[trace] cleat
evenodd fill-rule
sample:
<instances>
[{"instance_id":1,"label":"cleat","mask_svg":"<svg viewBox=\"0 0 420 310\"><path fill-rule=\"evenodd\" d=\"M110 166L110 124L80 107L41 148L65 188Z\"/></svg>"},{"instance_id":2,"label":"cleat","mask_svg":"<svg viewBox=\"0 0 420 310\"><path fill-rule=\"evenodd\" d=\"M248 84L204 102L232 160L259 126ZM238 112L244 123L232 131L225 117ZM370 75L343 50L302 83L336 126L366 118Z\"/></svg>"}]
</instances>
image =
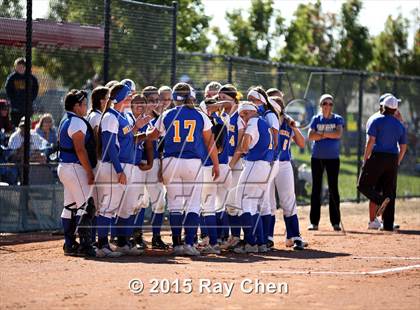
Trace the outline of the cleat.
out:
<instances>
[{"instance_id":1,"label":"cleat","mask_svg":"<svg viewBox=\"0 0 420 310\"><path fill-rule=\"evenodd\" d=\"M274 247L274 243L273 240L268 240L267 242L267 246L269 249Z\"/></svg>"},{"instance_id":2,"label":"cleat","mask_svg":"<svg viewBox=\"0 0 420 310\"><path fill-rule=\"evenodd\" d=\"M169 246L162 240L160 235L158 235L153 237L152 238L152 247L153 249L168 250L169 248Z\"/></svg>"},{"instance_id":3,"label":"cleat","mask_svg":"<svg viewBox=\"0 0 420 310\"><path fill-rule=\"evenodd\" d=\"M249 244L244 244L246 245L239 245L233 249L234 252L238 254L256 253L258 253L258 245L253 245L253 246Z\"/></svg>"},{"instance_id":4,"label":"cleat","mask_svg":"<svg viewBox=\"0 0 420 310\"><path fill-rule=\"evenodd\" d=\"M318 229L318 225L312 224L310 224L307 229L307 230L312 231L317 231Z\"/></svg>"},{"instance_id":5,"label":"cleat","mask_svg":"<svg viewBox=\"0 0 420 310\"><path fill-rule=\"evenodd\" d=\"M294 250L300 251L305 249L303 242L300 238L296 238L293 242L294 242L293 249Z\"/></svg>"},{"instance_id":6,"label":"cleat","mask_svg":"<svg viewBox=\"0 0 420 310\"><path fill-rule=\"evenodd\" d=\"M88 246L82 247L84 246L79 246L77 250L77 256L82 257L96 257L96 251L94 247L90 245Z\"/></svg>"},{"instance_id":7,"label":"cleat","mask_svg":"<svg viewBox=\"0 0 420 310\"><path fill-rule=\"evenodd\" d=\"M175 246L173 249L173 254L177 256L183 256L184 254L184 246L182 245L178 245L179 246Z\"/></svg>"},{"instance_id":8,"label":"cleat","mask_svg":"<svg viewBox=\"0 0 420 310\"><path fill-rule=\"evenodd\" d=\"M195 247L188 244L187 244L183 246L184 248L184 255L189 256L199 256L200 254L200 253Z\"/></svg>"},{"instance_id":9,"label":"cleat","mask_svg":"<svg viewBox=\"0 0 420 310\"><path fill-rule=\"evenodd\" d=\"M220 247L220 249L225 250L227 250L235 248L239 243L240 242L240 238L239 237L231 236L228 240L223 242Z\"/></svg>"},{"instance_id":10,"label":"cleat","mask_svg":"<svg viewBox=\"0 0 420 310\"><path fill-rule=\"evenodd\" d=\"M204 237L199 239L201 240L198 241L198 246L203 247L205 247L209 245L209 237L207 236Z\"/></svg>"},{"instance_id":11,"label":"cleat","mask_svg":"<svg viewBox=\"0 0 420 310\"><path fill-rule=\"evenodd\" d=\"M96 257L101 258L116 258L122 256L122 253L118 252L115 252L110 249L109 246L105 246L105 247L96 250Z\"/></svg>"},{"instance_id":12,"label":"cleat","mask_svg":"<svg viewBox=\"0 0 420 310\"><path fill-rule=\"evenodd\" d=\"M300 237L294 237L292 238L286 239L285 245L287 246L285 247L293 247L294 245L294 240L300 240L302 243L303 247L308 247L308 242L304 240Z\"/></svg>"},{"instance_id":13,"label":"cleat","mask_svg":"<svg viewBox=\"0 0 420 310\"><path fill-rule=\"evenodd\" d=\"M208 245L201 250L200 251L201 254L221 254L221 249L220 249L219 245L215 244L217 245Z\"/></svg>"},{"instance_id":14,"label":"cleat","mask_svg":"<svg viewBox=\"0 0 420 310\"><path fill-rule=\"evenodd\" d=\"M381 221L377 218L374 219L376 220L369 222L368 226L368 230L378 230L381 226L382 225Z\"/></svg>"},{"instance_id":15,"label":"cleat","mask_svg":"<svg viewBox=\"0 0 420 310\"><path fill-rule=\"evenodd\" d=\"M64 256L77 256L77 253L79 245L76 241L75 243L72 244L72 246L66 246L65 242L63 245Z\"/></svg>"},{"instance_id":16,"label":"cleat","mask_svg":"<svg viewBox=\"0 0 420 310\"><path fill-rule=\"evenodd\" d=\"M342 230L339 224L336 224L332 225L334 231L341 231Z\"/></svg>"},{"instance_id":17,"label":"cleat","mask_svg":"<svg viewBox=\"0 0 420 310\"><path fill-rule=\"evenodd\" d=\"M141 255L144 251L144 250L139 249L136 247L131 247L130 245L126 244L126 245L119 247L121 246L117 246L114 251L122 253L124 255L133 256L137 256Z\"/></svg>"},{"instance_id":18,"label":"cleat","mask_svg":"<svg viewBox=\"0 0 420 310\"><path fill-rule=\"evenodd\" d=\"M380 207L377 209L376 214L377 217L382 216L382 215L384 212L386 208L390 202L390 198L387 197L382 203Z\"/></svg>"},{"instance_id":19,"label":"cleat","mask_svg":"<svg viewBox=\"0 0 420 310\"><path fill-rule=\"evenodd\" d=\"M269 251L269 247L268 249L266 244L261 244L263 245L259 245L258 248L258 253L267 253Z\"/></svg>"},{"instance_id":20,"label":"cleat","mask_svg":"<svg viewBox=\"0 0 420 310\"><path fill-rule=\"evenodd\" d=\"M139 234L135 234L134 240L135 246L138 250L144 250L148 247L147 246L143 239L143 234L141 233L137 233Z\"/></svg>"}]
</instances>

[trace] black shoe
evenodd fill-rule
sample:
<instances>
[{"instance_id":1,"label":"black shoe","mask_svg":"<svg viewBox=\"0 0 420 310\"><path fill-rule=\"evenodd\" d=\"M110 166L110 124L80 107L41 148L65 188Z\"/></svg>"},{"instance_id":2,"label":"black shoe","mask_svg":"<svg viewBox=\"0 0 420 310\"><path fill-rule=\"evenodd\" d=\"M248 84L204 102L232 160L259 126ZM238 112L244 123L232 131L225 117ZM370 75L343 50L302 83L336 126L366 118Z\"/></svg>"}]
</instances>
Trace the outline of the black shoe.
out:
<instances>
[{"instance_id":1,"label":"black shoe","mask_svg":"<svg viewBox=\"0 0 420 310\"><path fill-rule=\"evenodd\" d=\"M77 256L82 257L96 257L96 252L94 247L90 245L86 246L79 246L77 252Z\"/></svg>"},{"instance_id":2,"label":"black shoe","mask_svg":"<svg viewBox=\"0 0 420 310\"><path fill-rule=\"evenodd\" d=\"M333 227L334 231L341 231L341 228L339 224L334 224Z\"/></svg>"},{"instance_id":3,"label":"black shoe","mask_svg":"<svg viewBox=\"0 0 420 310\"><path fill-rule=\"evenodd\" d=\"M65 242L63 245L64 256L77 256L78 248L79 248L79 244L76 242L75 242L71 245L73 246L66 246Z\"/></svg>"},{"instance_id":4,"label":"black shoe","mask_svg":"<svg viewBox=\"0 0 420 310\"><path fill-rule=\"evenodd\" d=\"M136 248L140 250L145 250L147 247L146 243L144 242L142 234L139 234L135 236L134 241Z\"/></svg>"},{"instance_id":5,"label":"black shoe","mask_svg":"<svg viewBox=\"0 0 420 310\"><path fill-rule=\"evenodd\" d=\"M304 250L304 243L301 241L303 240L297 239L294 240L293 250L297 250L299 251Z\"/></svg>"},{"instance_id":6,"label":"black shoe","mask_svg":"<svg viewBox=\"0 0 420 310\"><path fill-rule=\"evenodd\" d=\"M152 248L154 249L158 249L165 250L169 249L169 246L162 240L160 235L157 235L152 237Z\"/></svg>"},{"instance_id":7,"label":"black shoe","mask_svg":"<svg viewBox=\"0 0 420 310\"><path fill-rule=\"evenodd\" d=\"M274 242L272 240L268 240L266 246L267 244L267 248L271 248L274 247Z\"/></svg>"}]
</instances>

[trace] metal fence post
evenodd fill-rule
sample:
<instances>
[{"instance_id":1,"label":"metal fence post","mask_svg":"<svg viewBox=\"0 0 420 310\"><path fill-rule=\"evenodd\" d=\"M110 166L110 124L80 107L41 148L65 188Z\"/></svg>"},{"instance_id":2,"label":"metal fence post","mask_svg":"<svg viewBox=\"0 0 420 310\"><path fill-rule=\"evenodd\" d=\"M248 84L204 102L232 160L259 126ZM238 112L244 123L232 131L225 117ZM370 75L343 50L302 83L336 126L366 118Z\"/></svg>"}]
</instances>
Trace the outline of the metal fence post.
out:
<instances>
[{"instance_id":1,"label":"metal fence post","mask_svg":"<svg viewBox=\"0 0 420 310\"><path fill-rule=\"evenodd\" d=\"M321 93L324 94L326 93L325 76L323 72L321 75Z\"/></svg>"},{"instance_id":2,"label":"metal fence post","mask_svg":"<svg viewBox=\"0 0 420 310\"><path fill-rule=\"evenodd\" d=\"M357 124L358 130L358 142L357 163L357 178L359 178L360 174L362 159L362 147L363 149L362 140L362 135L364 134L362 131L362 126L363 106L363 102L364 80L364 74L360 72L359 79L359 92L358 113L358 120ZM361 202L360 201L360 193L357 189L357 203Z\"/></svg>"},{"instance_id":3,"label":"metal fence post","mask_svg":"<svg viewBox=\"0 0 420 310\"><path fill-rule=\"evenodd\" d=\"M103 65L103 80L105 84L109 81L109 70L110 38L110 34L111 12L111 0L104 0L104 44Z\"/></svg>"},{"instance_id":4,"label":"metal fence post","mask_svg":"<svg viewBox=\"0 0 420 310\"><path fill-rule=\"evenodd\" d=\"M396 76L394 76L393 79L393 90L392 92L395 97L398 97L398 80Z\"/></svg>"},{"instance_id":5,"label":"metal fence post","mask_svg":"<svg viewBox=\"0 0 420 310\"><path fill-rule=\"evenodd\" d=\"M232 80L233 80L232 76L233 72L233 61L231 56L228 56L227 59L228 63L228 67L227 78L228 83L232 84Z\"/></svg>"},{"instance_id":6,"label":"metal fence post","mask_svg":"<svg viewBox=\"0 0 420 310\"><path fill-rule=\"evenodd\" d=\"M282 69L283 69L281 64L279 63L277 66L276 70L277 72L277 90L278 88L281 92L282 90Z\"/></svg>"},{"instance_id":7,"label":"metal fence post","mask_svg":"<svg viewBox=\"0 0 420 310\"><path fill-rule=\"evenodd\" d=\"M177 60L177 20L178 4L175 0L172 3L173 8L172 29L172 49L171 70L171 86L175 85L176 81Z\"/></svg>"}]
</instances>

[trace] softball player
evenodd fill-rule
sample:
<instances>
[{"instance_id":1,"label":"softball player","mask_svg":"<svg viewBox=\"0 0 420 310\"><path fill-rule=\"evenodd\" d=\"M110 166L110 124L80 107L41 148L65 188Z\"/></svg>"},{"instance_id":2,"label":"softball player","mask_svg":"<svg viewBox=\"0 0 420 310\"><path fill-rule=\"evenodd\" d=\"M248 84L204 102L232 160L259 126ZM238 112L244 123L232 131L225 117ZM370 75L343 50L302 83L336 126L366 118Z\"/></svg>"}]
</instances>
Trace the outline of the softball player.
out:
<instances>
[{"instance_id":1,"label":"softball player","mask_svg":"<svg viewBox=\"0 0 420 310\"><path fill-rule=\"evenodd\" d=\"M162 182L160 182L159 177L161 166L161 156L159 150L160 141L153 141L153 167L146 172L146 177L145 182L146 190L141 207L146 208L150 205L152 210L151 221L153 237L152 238L152 247L158 249L168 249L168 245L161 240L161 229L165 207L165 189ZM152 119L149 124L140 129L140 133L145 133L147 129L153 127L159 117L160 110L158 89L153 86L149 86L143 89L142 94L146 98L147 107L146 112ZM140 234L137 238L139 242L143 238Z\"/></svg>"},{"instance_id":2,"label":"softball player","mask_svg":"<svg viewBox=\"0 0 420 310\"><path fill-rule=\"evenodd\" d=\"M95 140L96 140L99 127L103 112L106 108L107 103L109 99L109 89L105 87L100 86L95 88L92 92L91 97L92 108L88 113L87 118L86 118L93 130ZM98 209L99 203L99 197L102 197L101 188L94 186L93 196L95 203L95 205ZM96 240L96 215L93 220L92 231L92 239L94 243ZM96 176L97 170L95 167L94 172Z\"/></svg>"},{"instance_id":3,"label":"softball player","mask_svg":"<svg viewBox=\"0 0 420 310\"><path fill-rule=\"evenodd\" d=\"M211 254L220 254L220 248L217 241L226 241L226 232L227 222L223 222L226 218L224 213L225 209L225 204L230 186L231 180L230 170L228 164L228 130L229 118L227 113L219 109L215 99L205 99L202 109L210 118L213 125L212 130L218 153L220 172L220 176L217 180L213 181L212 172L212 162L208 155L207 151L204 147L203 178L202 201L202 215L204 219L204 223L209 237L206 237L208 245L203 242L204 248L200 253Z\"/></svg>"},{"instance_id":4,"label":"softball player","mask_svg":"<svg viewBox=\"0 0 420 310\"><path fill-rule=\"evenodd\" d=\"M237 202L241 210L241 223L244 233L245 245L237 245L234 249L234 253L257 253L259 250L258 245L262 245L263 239L262 233L260 227L258 227L259 217L258 211L264 200L264 194L267 188L274 154L273 147L273 140L270 128L266 121L258 115L258 106L248 102L239 104L239 114L244 122L245 129L241 147L241 149L244 153L244 168L240 176L237 192Z\"/></svg>"},{"instance_id":5,"label":"softball player","mask_svg":"<svg viewBox=\"0 0 420 310\"><path fill-rule=\"evenodd\" d=\"M286 247L292 247L296 250L303 250L308 244L300 237L299 223L297 213L293 170L291 162L291 139L300 147L303 148L305 144L305 140L300 130L296 128L294 120L284 114L284 105L282 97L271 97L282 109L280 116L279 144L278 171L275 177L275 186L279 199L280 206L283 210L283 216L286 228ZM273 242L276 209L273 203L271 211L271 216L268 220L263 218L263 222L269 226L269 234L268 238Z\"/></svg>"},{"instance_id":6,"label":"softball player","mask_svg":"<svg viewBox=\"0 0 420 310\"><path fill-rule=\"evenodd\" d=\"M274 151L273 162L270 173L267 188L264 195L264 200L260 212L261 220L258 225L262 225L263 234L264 234L263 244L259 246L259 252L267 252L269 243L272 245L269 241L271 222L272 209L276 210L275 187L275 178L278 174L279 168L279 163L278 159L279 151L278 145L280 124L279 123L279 114L282 110L276 101L268 97L263 88L259 86L251 89L247 96L249 100L257 105L259 109L259 113L266 121L270 128L273 139L273 149Z\"/></svg>"},{"instance_id":7,"label":"softball player","mask_svg":"<svg viewBox=\"0 0 420 310\"><path fill-rule=\"evenodd\" d=\"M64 187L64 207L61 216L64 232L65 242L63 247L65 255L92 256L96 256L94 248L92 247L91 228L86 226L92 226L91 221L95 214L95 208L93 200L91 196L91 187L94 181L94 174L92 169L96 163L96 158L91 159L86 146L91 145L94 140L92 129L89 124L82 118L86 115L87 107L86 92L77 90L72 90L65 96L65 109L67 112L67 118L61 123L59 133L59 157L58 176ZM80 245L75 241L76 228L79 235Z\"/></svg>"},{"instance_id":8,"label":"softball player","mask_svg":"<svg viewBox=\"0 0 420 310\"><path fill-rule=\"evenodd\" d=\"M168 86L161 86L158 90L159 99L160 113L160 114L164 112L166 110L170 108L172 108L172 89Z\"/></svg>"},{"instance_id":9,"label":"softball player","mask_svg":"<svg viewBox=\"0 0 420 310\"><path fill-rule=\"evenodd\" d=\"M140 128L136 137L135 151L133 155L133 163L135 167L133 171L132 186L129 187L127 191L127 196L137 200L133 203L135 204L134 213L131 218L133 230L130 234L133 238L132 241L139 250L144 250L145 246L142 237L142 226L144 221L145 207L148 207L143 204L145 184L146 174L153 166L153 155L154 153L152 141L142 141L146 138L144 132L143 134ZM131 102L131 112L126 113L128 120L131 126L134 126L136 120L144 115L147 109L146 98L141 95L135 95ZM146 160L146 164L143 160L144 157Z\"/></svg>"},{"instance_id":10,"label":"softball player","mask_svg":"<svg viewBox=\"0 0 420 310\"><path fill-rule=\"evenodd\" d=\"M141 254L141 251L129 244L128 239L130 232L130 220L137 197L131 197L127 196L127 187L132 183L132 174L135 166L133 164L133 153L135 148L133 131L135 131L147 122L150 118L142 118L137 120L133 129L123 112L130 104L131 100L131 89L124 84L118 83L111 88L110 93L110 98L115 105L105 112L101 122L101 139L102 161L101 165L98 169L98 179L103 187L103 196L100 201L99 215L97 219L98 229L98 247L97 256L102 257L114 257L122 254L135 255ZM108 242L108 231L112 216L116 216L115 227L116 225L117 244L112 251Z\"/></svg>"},{"instance_id":11,"label":"softball player","mask_svg":"<svg viewBox=\"0 0 420 310\"><path fill-rule=\"evenodd\" d=\"M225 105L223 105L225 112L229 114L228 143L228 147L229 163L235 162L233 165L229 164L231 170L231 184L226 201L226 211L230 228L230 236L228 240L221 245L221 249L233 249L240 241L241 225L240 216L240 209L236 202L236 192L239 178L243 168L243 163L240 151L238 151L236 156L234 156L236 151L239 150L238 145L239 137L243 135L243 130L239 135L238 122L242 122L239 117L238 107L240 95L237 90L233 85L227 84L221 87L218 93L218 97L219 101L223 101Z\"/></svg>"},{"instance_id":12,"label":"softball player","mask_svg":"<svg viewBox=\"0 0 420 310\"><path fill-rule=\"evenodd\" d=\"M162 168L164 181L166 185L174 251L175 255L199 255L200 253L194 246L194 241L199 221L202 181L201 167L202 145L206 146L213 164L212 172L215 180L219 175L219 165L217 151L215 147L211 130L212 124L206 115L194 107L195 99L195 92L187 83L178 83L173 90L173 97L176 107L166 111L159 117L153 129L147 132L150 139L157 139L161 136L165 136ZM185 246L181 242L181 234L183 223L186 231ZM185 221L183 214L185 210Z\"/></svg>"}]
</instances>

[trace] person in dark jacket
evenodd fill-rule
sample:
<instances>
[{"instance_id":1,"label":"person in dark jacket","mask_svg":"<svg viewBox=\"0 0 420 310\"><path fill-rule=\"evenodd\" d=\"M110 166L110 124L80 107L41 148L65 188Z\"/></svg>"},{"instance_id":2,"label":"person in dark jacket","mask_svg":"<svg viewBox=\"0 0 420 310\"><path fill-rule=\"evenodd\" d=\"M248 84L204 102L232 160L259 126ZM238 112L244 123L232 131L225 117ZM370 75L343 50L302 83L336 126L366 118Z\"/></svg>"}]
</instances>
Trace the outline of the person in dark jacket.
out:
<instances>
[{"instance_id":1,"label":"person in dark jacket","mask_svg":"<svg viewBox=\"0 0 420 310\"><path fill-rule=\"evenodd\" d=\"M26 87L25 84L25 76L26 62L25 58L17 58L14 63L14 72L10 74L7 78L5 86L6 90L6 93L11 105L11 120L14 126L17 127L21 118L25 115L25 91ZM30 98L31 102L35 100L38 94L39 86L38 82L35 76L31 74L31 81L30 85L32 98Z\"/></svg>"}]
</instances>

